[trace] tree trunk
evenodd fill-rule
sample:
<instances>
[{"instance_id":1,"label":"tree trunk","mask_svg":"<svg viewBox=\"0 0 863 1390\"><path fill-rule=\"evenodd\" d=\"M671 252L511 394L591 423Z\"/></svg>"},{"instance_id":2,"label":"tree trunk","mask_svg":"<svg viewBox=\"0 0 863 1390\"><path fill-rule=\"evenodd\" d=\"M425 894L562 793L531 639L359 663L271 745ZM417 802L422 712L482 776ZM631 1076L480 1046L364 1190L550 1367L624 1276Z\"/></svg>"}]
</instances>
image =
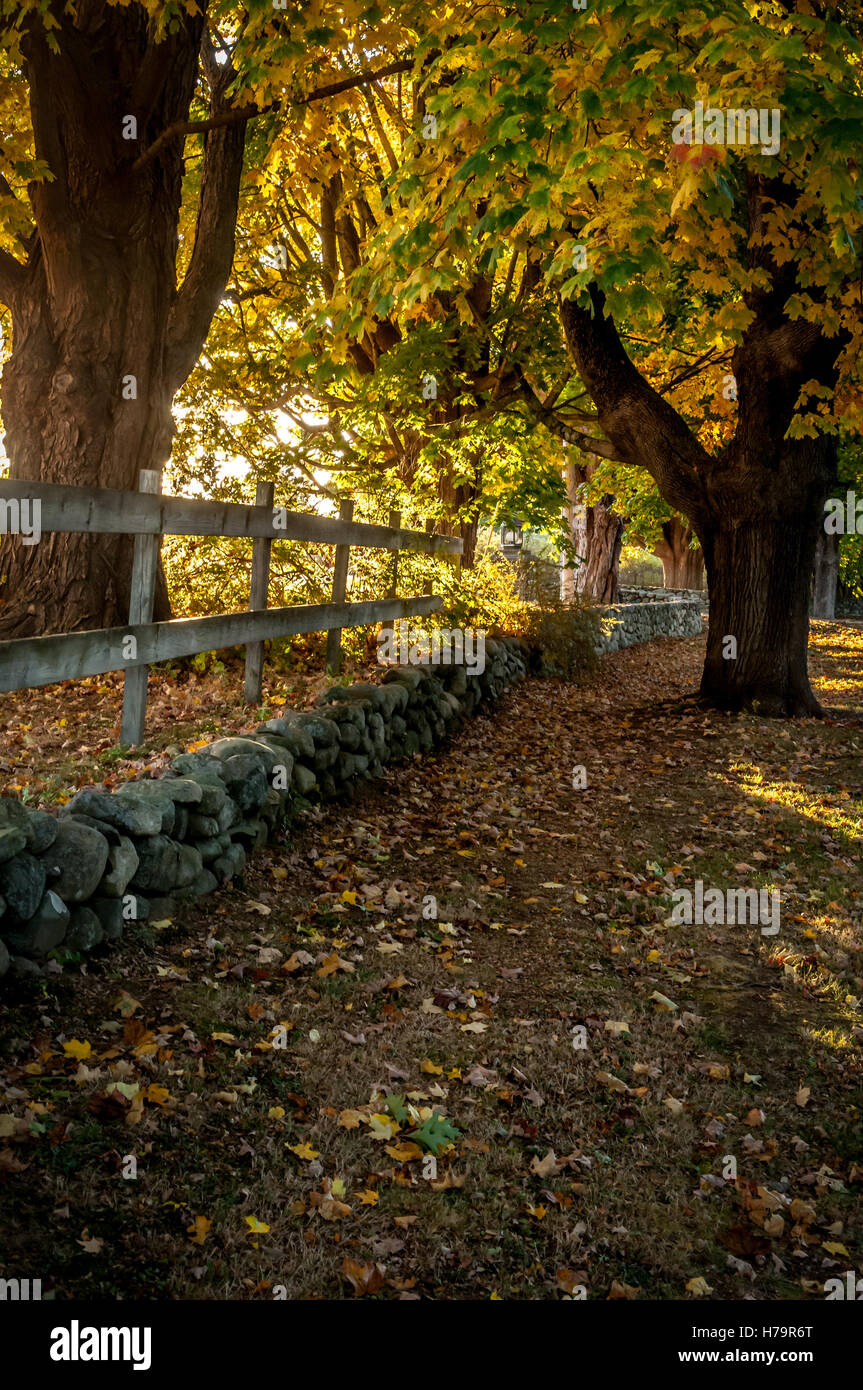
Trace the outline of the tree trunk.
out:
<instances>
[{"instance_id":1,"label":"tree trunk","mask_svg":"<svg viewBox=\"0 0 863 1390\"><path fill-rule=\"evenodd\" d=\"M835 468L835 444L828 439L788 441L784 451L795 459L784 475L785 488L776 488L753 467L749 475L757 496L764 499L763 515L740 497L741 515L725 496L723 506L713 506L710 519L698 528L704 552L710 598L708 642L701 686L701 695L717 707L730 710L749 709L758 714L788 716L823 713L808 680L808 637L810 588L819 531L823 531L823 501L829 490L829 467Z\"/></svg>"},{"instance_id":2,"label":"tree trunk","mask_svg":"<svg viewBox=\"0 0 863 1390\"><path fill-rule=\"evenodd\" d=\"M819 531L816 550L812 613L813 617L823 619L834 619L838 583L839 561L839 537L837 533L827 534L822 526Z\"/></svg>"},{"instance_id":3,"label":"tree trunk","mask_svg":"<svg viewBox=\"0 0 863 1390\"><path fill-rule=\"evenodd\" d=\"M701 590L704 586L704 557L701 549L693 549L690 544L694 534L689 528L684 527L676 515L662 524L662 539L655 545L653 553L661 560L663 567L664 585L665 589L680 589Z\"/></svg>"},{"instance_id":4,"label":"tree trunk","mask_svg":"<svg viewBox=\"0 0 863 1390\"><path fill-rule=\"evenodd\" d=\"M595 465L567 462L564 469L567 498L563 514L578 560L575 567L564 563L561 573L561 599L571 601L577 595L589 596L598 602L608 604L617 602L619 597L619 563L625 519L613 511L614 496L604 495L596 505L585 505L581 499L583 486L590 478Z\"/></svg>"},{"instance_id":5,"label":"tree trunk","mask_svg":"<svg viewBox=\"0 0 863 1390\"><path fill-rule=\"evenodd\" d=\"M36 230L29 257L3 286L13 322L12 350L2 377L2 411L11 479L137 490L139 469L162 469L169 458L173 434L171 400L197 359L231 267L238 191L243 155L244 123L222 126L206 133L195 239L183 285L177 289L178 231L184 168L182 135L145 154L169 126L186 119L196 84L204 14L184 15L158 44L144 7L116 8L81 0L74 16L64 14L54 32L59 51L50 51L37 15L28 15L22 44L37 158L47 161L54 179L30 187ZM5 638L126 623L133 547L131 537L60 534L27 548L9 538L3 548L0 635ZM232 74L227 64L211 77L211 112L225 111L224 90ZM157 615L166 617L167 593L162 583ZM134 139L127 139L130 115L138 121Z\"/></svg>"}]
</instances>

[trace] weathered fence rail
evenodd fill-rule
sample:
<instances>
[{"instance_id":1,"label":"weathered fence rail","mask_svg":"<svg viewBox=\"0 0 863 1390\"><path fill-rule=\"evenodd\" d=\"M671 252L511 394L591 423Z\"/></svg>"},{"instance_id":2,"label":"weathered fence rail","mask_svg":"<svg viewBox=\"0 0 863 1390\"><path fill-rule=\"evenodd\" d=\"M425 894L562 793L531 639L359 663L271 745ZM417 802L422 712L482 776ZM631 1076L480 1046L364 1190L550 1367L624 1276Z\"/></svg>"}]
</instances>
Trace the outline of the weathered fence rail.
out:
<instances>
[{"instance_id":1,"label":"weathered fence rail","mask_svg":"<svg viewBox=\"0 0 863 1390\"><path fill-rule=\"evenodd\" d=\"M255 505L229 504L161 495L161 474L142 469L139 493L0 479L0 502L38 504L38 532L77 532L134 535L135 543L128 626L0 642L0 692L125 670L122 742L134 746L144 735L148 665L230 646L246 645L245 702L253 705L260 700L264 641L290 635L328 630L328 667L339 670L341 629L433 613L443 605L440 597L395 598L395 577L385 600L353 603L345 601L350 548L355 546L457 557L463 549L461 539L352 521L353 503L342 503L340 519L295 512L272 505L272 484L259 484ZM152 614L161 535L246 537L254 541L249 611L153 623ZM266 608L272 542L282 540L337 546L331 603Z\"/></svg>"}]
</instances>

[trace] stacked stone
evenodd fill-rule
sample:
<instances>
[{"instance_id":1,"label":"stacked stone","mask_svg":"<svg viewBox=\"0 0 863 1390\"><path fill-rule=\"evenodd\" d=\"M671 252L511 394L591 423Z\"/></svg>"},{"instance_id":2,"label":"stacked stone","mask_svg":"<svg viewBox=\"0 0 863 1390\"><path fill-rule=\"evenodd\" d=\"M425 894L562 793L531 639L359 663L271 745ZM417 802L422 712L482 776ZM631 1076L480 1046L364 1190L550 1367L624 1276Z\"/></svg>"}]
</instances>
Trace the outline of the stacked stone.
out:
<instances>
[{"instance_id":1,"label":"stacked stone","mask_svg":"<svg viewBox=\"0 0 863 1390\"><path fill-rule=\"evenodd\" d=\"M0 977L13 965L16 974L39 973L46 957L57 948L84 953L102 942L120 939L125 923L172 916L180 902L211 893L244 871L248 854L266 844L280 824L299 815L310 799L337 798L349 783L380 776L387 764L436 747L461 728L464 718L494 704L507 686L528 673L527 648L515 639L487 640L485 670L477 675L454 663L390 668L381 685L363 683L329 689L312 712L289 711L260 725L251 736L222 738L196 752L178 756L163 777L134 779L114 791L82 789L55 816L0 797Z\"/></svg>"}]
</instances>

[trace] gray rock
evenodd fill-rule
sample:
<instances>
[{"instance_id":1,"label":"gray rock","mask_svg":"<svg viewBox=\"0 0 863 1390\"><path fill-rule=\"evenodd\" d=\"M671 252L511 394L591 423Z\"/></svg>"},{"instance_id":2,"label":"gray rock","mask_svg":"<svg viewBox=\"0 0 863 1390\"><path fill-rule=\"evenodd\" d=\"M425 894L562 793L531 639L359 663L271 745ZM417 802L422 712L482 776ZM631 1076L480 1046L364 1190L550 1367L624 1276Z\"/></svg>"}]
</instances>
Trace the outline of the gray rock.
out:
<instances>
[{"instance_id":1,"label":"gray rock","mask_svg":"<svg viewBox=\"0 0 863 1390\"><path fill-rule=\"evenodd\" d=\"M63 816L81 815L103 822L126 835L145 836L159 834L162 824L162 812L153 802L131 790L119 791L115 794L86 789L77 793L64 808Z\"/></svg>"},{"instance_id":2,"label":"gray rock","mask_svg":"<svg viewBox=\"0 0 863 1390\"><path fill-rule=\"evenodd\" d=\"M210 746L210 752L225 764L235 756L255 757L262 764L268 773L280 762L281 758L271 746L251 738L234 737L218 740Z\"/></svg>"},{"instance_id":3,"label":"gray rock","mask_svg":"<svg viewBox=\"0 0 863 1390\"><path fill-rule=\"evenodd\" d=\"M9 970L11 958L7 947L4 941L0 937L0 978L3 978Z\"/></svg>"},{"instance_id":4,"label":"gray rock","mask_svg":"<svg viewBox=\"0 0 863 1390\"><path fill-rule=\"evenodd\" d=\"M96 898L90 899L87 905L96 915L101 925L105 940L112 941L119 940L122 936L126 920L123 915L123 904L118 898Z\"/></svg>"},{"instance_id":5,"label":"gray rock","mask_svg":"<svg viewBox=\"0 0 863 1390\"><path fill-rule=\"evenodd\" d=\"M189 812L188 808L184 805L175 803L174 809L175 813L174 823L172 832L172 838L179 840L185 840L188 834Z\"/></svg>"},{"instance_id":6,"label":"gray rock","mask_svg":"<svg viewBox=\"0 0 863 1390\"><path fill-rule=\"evenodd\" d=\"M134 844L129 838L122 836L119 845L113 846L109 849L107 870L99 886L99 891L108 898L121 898L136 872L139 864L139 856Z\"/></svg>"},{"instance_id":7,"label":"gray rock","mask_svg":"<svg viewBox=\"0 0 863 1390\"><path fill-rule=\"evenodd\" d=\"M187 886L200 873L203 866L200 856L192 846L180 844L166 836L159 835L142 840L138 846L139 864L130 886L133 891L168 893L175 888Z\"/></svg>"},{"instance_id":8,"label":"gray rock","mask_svg":"<svg viewBox=\"0 0 863 1390\"><path fill-rule=\"evenodd\" d=\"M153 811L157 811L160 816L157 830L148 834L155 833L165 835L172 835L176 817L175 803L165 791L161 780L153 779L143 779L137 782L127 784L114 794L113 800L127 801L139 806L148 806L151 824ZM117 829L124 829L118 825Z\"/></svg>"},{"instance_id":9,"label":"gray rock","mask_svg":"<svg viewBox=\"0 0 863 1390\"><path fill-rule=\"evenodd\" d=\"M310 731L295 721L283 719L273 719L260 726L256 733L264 741L275 739L296 757L314 757L315 741Z\"/></svg>"},{"instance_id":10,"label":"gray rock","mask_svg":"<svg viewBox=\"0 0 863 1390\"><path fill-rule=\"evenodd\" d=\"M221 764L219 759L211 757L209 753L198 752L189 754L183 754L173 759L171 764L172 768L183 776L189 777L203 786L202 778L209 780L221 776Z\"/></svg>"},{"instance_id":11,"label":"gray rock","mask_svg":"<svg viewBox=\"0 0 863 1390\"><path fill-rule=\"evenodd\" d=\"M193 840L193 846L201 856L202 861L205 865L225 852L231 841L227 834L217 836Z\"/></svg>"},{"instance_id":12,"label":"gray rock","mask_svg":"<svg viewBox=\"0 0 863 1390\"><path fill-rule=\"evenodd\" d=\"M226 796L226 800L216 816L219 832L219 834L223 834L228 831L231 826L240 816L240 812L232 799Z\"/></svg>"},{"instance_id":13,"label":"gray rock","mask_svg":"<svg viewBox=\"0 0 863 1390\"><path fill-rule=\"evenodd\" d=\"M79 906L72 914L63 942L64 948L75 951L90 951L104 939L104 930L99 916L88 906Z\"/></svg>"},{"instance_id":14,"label":"gray rock","mask_svg":"<svg viewBox=\"0 0 863 1390\"><path fill-rule=\"evenodd\" d=\"M198 806L202 799L202 787L197 781L190 778L168 774L158 779L158 784L163 791L167 795L176 803L180 803L187 806Z\"/></svg>"},{"instance_id":15,"label":"gray rock","mask_svg":"<svg viewBox=\"0 0 863 1390\"><path fill-rule=\"evenodd\" d=\"M43 971L38 962L23 955L13 955L11 959L11 973L18 978L31 978L43 976Z\"/></svg>"},{"instance_id":16,"label":"gray rock","mask_svg":"<svg viewBox=\"0 0 863 1390\"><path fill-rule=\"evenodd\" d=\"M27 843L27 837L24 831L16 827L1 827L0 832L0 865L4 864L26 849Z\"/></svg>"},{"instance_id":17,"label":"gray rock","mask_svg":"<svg viewBox=\"0 0 863 1390\"><path fill-rule=\"evenodd\" d=\"M48 890L44 894L36 912L20 930L5 934L6 945L12 954L34 959L42 959L63 941L71 915L68 907L54 891Z\"/></svg>"},{"instance_id":18,"label":"gray rock","mask_svg":"<svg viewBox=\"0 0 863 1390\"><path fill-rule=\"evenodd\" d=\"M193 813L189 816L188 827L189 833L195 838L208 838L218 836L219 832L219 825L217 819L211 816Z\"/></svg>"},{"instance_id":19,"label":"gray rock","mask_svg":"<svg viewBox=\"0 0 863 1390\"><path fill-rule=\"evenodd\" d=\"M314 790L317 782L315 773L298 762L293 768L292 779L292 788L301 795L306 796Z\"/></svg>"},{"instance_id":20,"label":"gray rock","mask_svg":"<svg viewBox=\"0 0 863 1390\"><path fill-rule=\"evenodd\" d=\"M268 787L266 772L257 756L244 753L230 756L224 761L225 781L230 796L242 813L256 811L265 800Z\"/></svg>"},{"instance_id":21,"label":"gray rock","mask_svg":"<svg viewBox=\"0 0 863 1390\"><path fill-rule=\"evenodd\" d=\"M58 822L56 817L44 811L27 808L24 830L27 838L27 848L30 853L37 855L50 847L56 838Z\"/></svg>"},{"instance_id":22,"label":"gray rock","mask_svg":"<svg viewBox=\"0 0 863 1390\"><path fill-rule=\"evenodd\" d=\"M164 895L150 898L149 903L148 921L157 922L172 917L176 914L178 906L177 899L172 895Z\"/></svg>"},{"instance_id":23,"label":"gray rock","mask_svg":"<svg viewBox=\"0 0 863 1390\"><path fill-rule=\"evenodd\" d=\"M6 902L6 910L13 920L20 923L28 921L36 913L45 891L46 875L45 866L36 858L25 851L0 866L0 890Z\"/></svg>"},{"instance_id":24,"label":"gray rock","mask_svg":"<svg viewBox=\"0 0 863 1390\"><path fill-rule=\"evenodd\" d=\"M357 751L361 747L362 738L360 730L353 724L344 723L340 725L339 734L339 741L342 748L349 752Z\"/></svg>"},{"instance_id":25,"label":"gray rock","mask_svg":"<svg viewBox=\"0 0 863 1390\"><path fill-rule=\"evenodd\" d=\"M178 895L181 899L198 897L207 895L217 890L219 886L219 881L210 869L204 868L191 884L179 891Z\"/></svg>"},{"instance_id":26,"label":"gray rock","mask_svg":"<svg viewBox=\"0 0 863 1390\"><path fill-rule=\"evenodd\" d=\"M246 862L246 855L242 845L234 842L226 853L210 865L211 870L220 882L224 882L243 873Z\"/></svg>"},{"instance_id":27,"label":"gray rock","mask_svg":"<svg viewBox=\"0 0 863 1390\"><path fill-rule=\"evenodd\" d=\"M206 777L202 775L199 783L202 795L196 809L197 814L217 815L228 800L228 794L224 783L220 777Z\"/></svg>"},{"instance_id":28,"label":"gray rock","mask_svg":"<svg viewBox=\"0 0 863 1390\"><path fill-rule=\"evenodd\" d=\"M63 822L81 825L97 831L106 839L109 845L119 845L122 837L119 831L105 822L92 817L79 814L70 815L60 812Z\"/></svg>"},{"instance_id":29,"label":"gray rock","mask_svg":"<svg viewBox=\"0 0 863 1390\"><path fill-rule=\"evenodd\" d=\"M318 748L313 761L313 767L316 772L321 772L332 768L337 761L341 750L341 745L337 743L332 745L322 745Z\"/></svg>"},{"instance_id":30,"label":"gray rock","mask_svg":"<svg viewBox=\"0 0 863 1390\"><path fill-rule=\"evenodd\" d=\"M384 684L390 684L396 682L403 684L411 690L416 690L424 680L424 673L421 667L415 666L400 666L390 668L383 677Z\"/></svg>"},{"instance_id":31,"label":"gray rock","mask_svg":"<svg viewBox=\"0 0 863 1390\"><path fill-rule=\"evenodd\" d=\"M273 728L274 724L293 726L306 731L311 737L316 745L323 744L331 744L337 741L338 731L331 720L327 717L306 711L300 712L284 710L280 720L268 721L274 732L284 734L287 730Z\"/></svg>"},{"instance_id":32,"label":"gray rock","mask_svg":"<svg viewBox=\"0 0 863 1390\"><path fill-rule=\"evenodd\" d=\"M109 846L106 837L94 829L62 819L58 824L58 835L52 846L39 857L51 881L51 888L67 903L79 903L94 893L104 873L108 861Z\"/></svg>"},{"instance_id":33,"label":"gray rock","mask_svg":"<svg viewBox=\"0 0 863 1390\"><path fill-rule=\"evenodd\" d=\"M344 687L333 687L322 695L317 702L320 707L331 703L358 702L368 702L373 708L382 709L387 708L387 697L383 694L382 687L366 682L357 682L350 686Z\"/></svg>"},{"instance_id":34,"label":"gray rock","mask_svg":"<svg viewBox=\"0 0 863 1390\"><path fill-rule=\"evenodd\" d=\"M269 828L265 820L255 819L249 819L238 822L230 831L232 842L241 841L250 851L265 847L269 837Z\"/></svg>"}]
</instances>

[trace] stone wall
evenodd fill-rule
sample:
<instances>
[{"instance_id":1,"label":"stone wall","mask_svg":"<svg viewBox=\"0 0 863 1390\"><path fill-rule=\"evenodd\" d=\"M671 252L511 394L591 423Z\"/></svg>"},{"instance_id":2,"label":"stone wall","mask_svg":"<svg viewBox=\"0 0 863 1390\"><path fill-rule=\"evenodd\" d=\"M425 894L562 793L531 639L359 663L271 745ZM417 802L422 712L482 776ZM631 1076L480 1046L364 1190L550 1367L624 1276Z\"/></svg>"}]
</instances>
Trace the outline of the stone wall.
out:
<instances>
[{"instance_id":1,"label":"stone wall","mask_svg":"<svg viewBox=\"0 0 863 1390\"><path fill-rule=\"evenodd\" d=\"M698 635L703 631L702 612L704 604L700 596L694 598L641 602L604 606L600 609L603 632L596 644L597 651L604 654L659 637L686 637Z\"/></svg>"},{"instance_id":2,"label":"stone wall","mask_svg":"<svg viewBox=\"0 0 863 1390\"><path fill-rule=\"evenodd\" d=\"M430 752L460 728L465 718L496 703L507 686L527 675L528 651L517 639L487 640L485 672L470 676L461 665L393 666L379 684L364 683L328 689L313 712L285 711L247 736L222 738L197 751L177 757L163 777L135 779L112 791L96 787L80 790L57 815L30 808L11 798L0 798L0 976L40 974L52 952L84 953L104 943L120 940L127 923L170 916L182 901L205 896L243 873L249 852L263 846L280 825L299 816L310 800L335 798L347 784L381 775L385 765L419 752Z\"/></svg>"}]
</instances>

